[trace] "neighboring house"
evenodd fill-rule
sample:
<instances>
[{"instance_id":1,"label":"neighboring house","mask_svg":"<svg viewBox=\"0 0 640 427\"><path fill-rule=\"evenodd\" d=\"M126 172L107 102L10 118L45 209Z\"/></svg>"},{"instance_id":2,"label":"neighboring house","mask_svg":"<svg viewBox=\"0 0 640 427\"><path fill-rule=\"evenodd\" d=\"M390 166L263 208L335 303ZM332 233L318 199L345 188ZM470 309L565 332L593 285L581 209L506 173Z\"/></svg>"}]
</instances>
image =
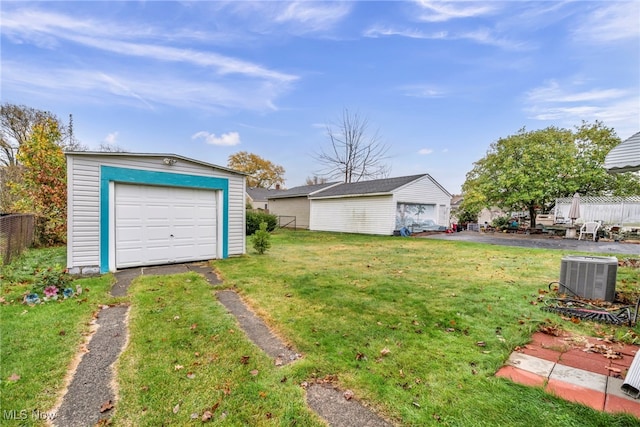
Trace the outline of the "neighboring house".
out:
<instances>
[{"instance_id":1,"label":"neighboring house","mask_svg":"<svg viewBox=\"0 0 640 427\"><path fill-rule=\"evenodd\" d=\"M280 217L279 223L282 227L309 229L310 205L309 197L318 192L338 184L336 181L332 183L328 183L300 186L281 191L268 197L269 207L270 213Z\"/></svg>"},{"instance_id":2,"label":"neighboring house","mask_svg":"<svg viewBox=\"0 0 640 427\"><path fill-rule=\"evenodd\" d=\"M394 231L404 227L411 227L415 224L432 223L445 227L449 224L451 194L428 174L382 179L353 183L342 183L310 195L310 230L385 235L392 235Z\"/></svg>"},{"instance_id":3,"label":"neighboring house","mask_svg":"<svg viewBox=\"0 0 640 427\"><path fill-rule=\"evenodd\" d=\"M264 210L269 212L270 211L268 198L274 195L286 190L282 190L278 187L275 189L253 188L247 188L246 192L247 194L247 201L253 209L257 209Z\"/></svg>"},{"instance_id":4,"label":"neighboring house","mask_svg":"<svg viewBox=\"0 0 640 427\"><path fill-rule=\"evenodd\" d=\"M222 258L245 253L245 174L240 172L173 154L67 152L68 217L67 266L71 274L103 273L129 267L186 262Z\"/></svg>"}]
</instances>

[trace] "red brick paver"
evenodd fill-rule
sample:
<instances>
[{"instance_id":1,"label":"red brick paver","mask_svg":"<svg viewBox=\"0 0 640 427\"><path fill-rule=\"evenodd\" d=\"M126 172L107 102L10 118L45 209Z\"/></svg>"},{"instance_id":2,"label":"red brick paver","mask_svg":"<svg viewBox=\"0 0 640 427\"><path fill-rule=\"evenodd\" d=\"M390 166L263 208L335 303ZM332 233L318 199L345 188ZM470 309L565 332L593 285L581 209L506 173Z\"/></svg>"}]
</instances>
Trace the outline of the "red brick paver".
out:
<instances>
[{"instance_id":1,"label":"red brick paver","mask_svg":"<svg viewBox=\"0 0 640 427\"><path fill-rule=\"evenodd\" d=\"M514 382L529 386L542 387L548 392L566 400L583 404L597 410L613 413L624 412L640 418L640 399L635 399L621 391L621 386L635 355L640 351L640 346L612 343L594 338L585 339L567 336L557 337L538 332L533 335L530 343L514 352L510 358L509 363L498 370L496 376L508 379ZM617 353L605 354L601 352L608 348ZM540 372L540 364L546 364L546 371ZM520 354L527 356L514 356Z\"/></svg>"}]
</instances>

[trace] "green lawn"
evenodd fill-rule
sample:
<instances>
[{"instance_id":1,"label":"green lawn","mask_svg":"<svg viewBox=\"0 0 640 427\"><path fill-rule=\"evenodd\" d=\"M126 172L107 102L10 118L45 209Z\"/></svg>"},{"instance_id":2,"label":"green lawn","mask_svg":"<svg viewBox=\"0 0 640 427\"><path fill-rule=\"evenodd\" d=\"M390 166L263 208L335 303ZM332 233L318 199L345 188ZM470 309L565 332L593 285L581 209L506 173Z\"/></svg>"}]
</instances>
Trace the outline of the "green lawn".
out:
<instances>
[{"instance_id":1,"label":"green lawn","mask_svg":"<svg viewBox=\"0 0 640 427\"><path fill-rule=\"evenodd\" d=\"M129 343L118 364L120 397L113 420L113 425L198 425L207 410L218 425L323 425L305 406L302 382L329 378L389 419L403 425L496 426L638 426L637 418L606 414L550 396L539 389L517 385L493 375L516 346L525 344L541 323L551 323L576 332L636 340L638 330L584 322L576 324L539 310L538 293L558 278L563 251L539 250L409 238L280 231L272 235L272 248L262 257L249 250L246 256L213 262L224 280L223 287L235 288L254 310L305 357L288 366L278 367L245 338L235 321L215 299L214 289L195 273L171 276L144 276L135 280L125 301L131 305ZM113 276L81 280L88 300L27 307L16 299L28 286L29 269L45 263L44 259L13 268L3 279L1 374L2 409L49 409L60 392L65 371L99 303L115 302L106 295ZM640 284L639 270L619 268L618 289L636 295ZM41 258L64 258L63 252L53 252ZM8 381L14 373L21 379Z\"/></svg>"},{"instance_id":2,"label":"green lawn","mask_svg":"<svg viewBox=\"0 0 640 427\"><path fill-rule=\"evenodd\" d=\"M624 336L629 330L585 322L578 325L562 321L558 316L540 311L536 301L540 290L546 289L549 282L558 280L562 251L539 250L431 240L303 232L283 232L273 236L273 248L264 256L253 255L215 262L227 286L235 288L269 324L306 356L294 366L292 376L299 382L315 377L336 376L338 385L355 391L357 396L395 421L408 425L440 424L468 426L523 425L630 425L637 421L628 417L607 415L554 398L535 388L523 387L493 376L516 346L525 344L541 323L560 322L562 327L576 331ZM637 289L640 282L637 270L621 269L619 273L620 288ZM382 357L383 348L391 352Z\"/></svg>"}]
</instances>

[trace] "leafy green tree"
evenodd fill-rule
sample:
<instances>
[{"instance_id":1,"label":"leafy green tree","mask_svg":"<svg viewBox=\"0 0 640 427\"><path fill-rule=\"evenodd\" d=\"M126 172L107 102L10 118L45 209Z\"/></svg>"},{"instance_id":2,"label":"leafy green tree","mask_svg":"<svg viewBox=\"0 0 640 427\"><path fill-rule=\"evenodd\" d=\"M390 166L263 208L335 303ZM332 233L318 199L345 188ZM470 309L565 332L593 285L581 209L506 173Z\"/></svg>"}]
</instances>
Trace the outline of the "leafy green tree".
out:
<instances>
[{"instance_id":1,"label":"leafy green tree","mask_svg":"<svg viewBox=\"0 0 640 427\"><path fill-rule=\"evenodd\" d=\"M517 133L492 143L485 157L474 163L474 167L467 175L463 188L464 200L462 204L463 210L478 211L482 208L495 206L508 211L528 210L531 220L531 225L535 226L536 212L541 209L548 211L558 197L568 197L577 192L584 195L629 195L640 190L638 175L630 174L608 175L603 168L604 158L610 149L621 142L614 131L597 122L592 125L584 123L574 131L554 127L533 131L522 129Z\"/></svg>"},{"instance_id":2,"label":"leafy green tree","mask_svg":"<svg viewBox=\"0 0 640 427\"><path fill-rule=\"evenodd\" d=\"M23 169L21 182L12 184L14 193L19 196L19 200L15 202L12 210L18 212L32 212L43 218L44 222L41 237L46 244L54 244L64 242L66 237L66 217L67 199L66 176L66 160L60 144L61 135L58 123L55 119L49 117L34 125L29 139L23 142L17 156L17 160Z\"/></svg>"},{"instance_id":3,"label":"leafy green tree","mask_svg":"<svg viewBox=\"0 0 640 427\"><path fill-rule=\"evenodd\" d=\"M255 154L242 151L229 156L228 167L248 174L247 183L247 187L269 189L277 186L284 185L284 175L285 171L283 167L275 164Z\"/></svg>"}]
</instances>

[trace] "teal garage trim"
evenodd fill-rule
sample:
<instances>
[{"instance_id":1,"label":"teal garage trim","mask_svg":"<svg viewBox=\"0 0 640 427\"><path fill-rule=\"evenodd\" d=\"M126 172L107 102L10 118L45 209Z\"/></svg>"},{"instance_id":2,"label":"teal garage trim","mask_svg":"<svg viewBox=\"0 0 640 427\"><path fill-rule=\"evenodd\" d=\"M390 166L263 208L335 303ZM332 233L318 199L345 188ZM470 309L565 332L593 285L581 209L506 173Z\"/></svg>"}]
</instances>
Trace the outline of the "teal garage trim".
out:
<instances>
[{"instance_id":1,"label":"teal garage trim","mask_svg":"<svg viewBox=\"0 0 640 427\"><path fill-rule=\"evenodd\" d=\"M100 209L100 273L107 273L109 269L109 230L110 218L109 201L113 196L110 192L110 182L148 185L152 185L217 190L222 191L223 197L223 203L222 210L223 214L222 237L222 258L228 258L229 226L229 184L228 179L223 178L181 174L114 167L101 165L100 170L100 193L99 197Z\"/></svg>"}]
</instances>

